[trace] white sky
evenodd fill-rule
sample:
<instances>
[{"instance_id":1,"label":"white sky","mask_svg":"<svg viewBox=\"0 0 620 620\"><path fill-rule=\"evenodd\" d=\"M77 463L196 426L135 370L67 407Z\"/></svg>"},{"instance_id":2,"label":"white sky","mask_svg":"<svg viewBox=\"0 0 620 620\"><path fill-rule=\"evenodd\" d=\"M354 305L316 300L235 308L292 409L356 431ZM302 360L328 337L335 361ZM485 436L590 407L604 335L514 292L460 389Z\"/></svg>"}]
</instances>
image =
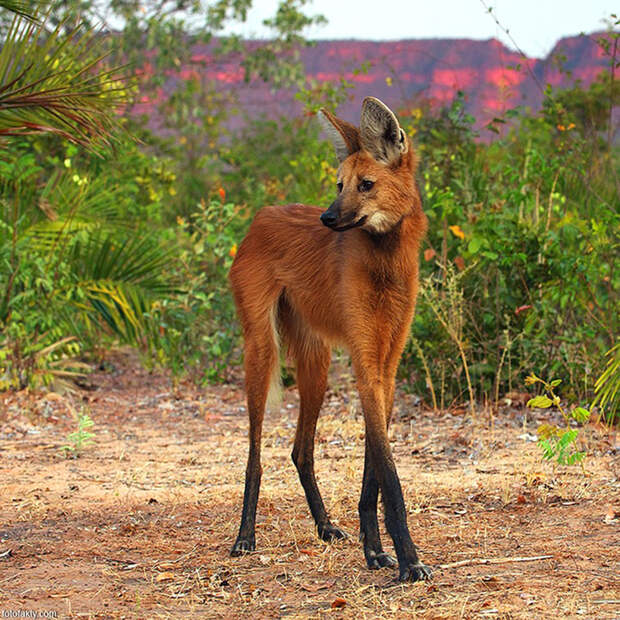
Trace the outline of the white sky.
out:
<instances>
[{"instance_id":1,"label":"white sky","mask_svg":"<svg viewBox=\"0 0 620 620\"><path fill-rule=\"evenodd\" d=\"M512 48L512 44L487 12L480 0L360 0L315 0L306 6L306 14L324 14L329 24L307 31L306 36L313 39L356 39L387 40L417 38L465 38L482 39L497 38ZM620 13L618 4L609 0L485 0L522 50L531 57L545 57L557 40L564 36L606 29L605 21L612 12ZM279 0L255 0L247 22L234 30L247 37L269 37L269 31L262 26L262 20L273 15Z\"/></svg>"}]
</instances>

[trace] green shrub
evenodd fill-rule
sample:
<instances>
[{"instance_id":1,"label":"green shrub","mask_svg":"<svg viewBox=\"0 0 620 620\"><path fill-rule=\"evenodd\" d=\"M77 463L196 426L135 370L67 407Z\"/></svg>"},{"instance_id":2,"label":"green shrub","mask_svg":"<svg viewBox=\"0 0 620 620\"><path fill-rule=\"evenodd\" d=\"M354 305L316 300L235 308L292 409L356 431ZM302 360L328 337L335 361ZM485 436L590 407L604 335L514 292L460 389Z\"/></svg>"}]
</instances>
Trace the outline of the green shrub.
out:
<instances>
[{"instance_id":1,"label":"green shrub","mask_svg":"<svg viewBox=\"0 0 620 620\"><path fill-rule=\"evenodd\" d=\"M524 109L510 114L514 126L505 137L487 143L479 140L471 117L465 114L462 102L457 98L450 109L431 117L415 108L404 116L422 152L421 184L430 225L421 273L426 291L422 291L402 371L416 391L424 394L430 381L443 404L463 400L467 394L466 375L470 375L478 399L492 401L524 380L527 368L535 366L542 372L567 376L570 395L580 399L591 398L594 380L602 370L604 353L612 345L619 326L613 292L618 286L618 274L612 269L617 251L618 197L610 167L617 164L617 148L602 149L600 142L607 129L602 124L595 135L579 124L580 120L558 127L556 103L549 102L540 116ZM455 341L437 318L437 303L450 298L451 273L457 273L462 301L459 306L461 328L460 347L466 354L466 364ZM600 89L598 82L581 97L586 101L596 96ZM562 93L551 93L547 96L564 100ZM587 179L575 171L587 171Z\"/></svg>"}]
</instances>

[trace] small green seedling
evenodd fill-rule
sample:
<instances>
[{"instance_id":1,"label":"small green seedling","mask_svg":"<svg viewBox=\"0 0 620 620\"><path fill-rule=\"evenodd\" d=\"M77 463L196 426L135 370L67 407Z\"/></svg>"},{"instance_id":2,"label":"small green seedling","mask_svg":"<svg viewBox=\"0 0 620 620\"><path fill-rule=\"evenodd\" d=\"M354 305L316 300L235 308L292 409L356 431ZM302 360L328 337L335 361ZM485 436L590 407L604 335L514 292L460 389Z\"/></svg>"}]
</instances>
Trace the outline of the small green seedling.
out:
<instances>
[{"instance_id":1,"label":"small green seedling","mask_svg":"<svg viewBox=\"0 0 620 620\"><path fill-rule=\"evenodd\" d=\"M554 461L561 465L573 465L582 462L587 453L576 450L576 442L578 435L578 430L570 427L570 422L574 420L581 424L587 422L591 413L583 407L577 407L568 412L562 405L560 398L553 389L561 384L561 379L557 379L547 382L533 373L524 380L527 385L541 384L546 392L529 400L526 405L531 408L540 408L544 409L556 406L566 422L566 426L562 428L556 425L542 424L538 429L538 444L542 451L544 460Z\"/></svg>"},{"instance_id":2,"label":"small green seedling","mask_svg":"<svg viewBox=\"0 0 620 620\"><path fill-rule=\"evenodd\" d=\"M77 458L85 447L92 445L95 434L87 430L94 426L94 422L89 416L87 412L85 412L83 408L77 416L77 423L78 427L76 431L67 435L67 440L68 444L61 447L67 456L70 454L74 457Z\"/></svg>"}]
</instances>

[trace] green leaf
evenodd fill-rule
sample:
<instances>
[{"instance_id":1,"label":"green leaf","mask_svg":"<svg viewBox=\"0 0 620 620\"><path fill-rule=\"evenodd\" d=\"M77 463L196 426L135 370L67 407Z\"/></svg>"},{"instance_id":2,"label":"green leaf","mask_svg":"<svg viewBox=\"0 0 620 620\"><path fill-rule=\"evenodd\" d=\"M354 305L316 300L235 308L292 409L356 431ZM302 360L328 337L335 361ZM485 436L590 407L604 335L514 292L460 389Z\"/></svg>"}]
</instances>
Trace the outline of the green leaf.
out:
<instances>
[{"instance_id":1,"label":"green leaf","mask_svg":"<svg viewBox=\"0 0 620 620\"><path fill-rule=\"evenodd\" d=\"M557 379L552 381L551 380L550 385L551 387L555 387L559 386L562 382L562 380L561 379Z\"/></svg>"},{"instance_id":2,"label":"green leaf","mask_svg":"<svg viewBox=\"0 0 620 620\"><path fill-rule=\"evenodd\" d=\"M548 439L540 439L538 444L543 452L543 458L546 460L550 460L554 458L555 454L555 448Z\"/></svg>"},{"instance_id":3,"label":"green leaf","mask_svg":"<svg viewBox=\"0 0 620 620\"><path fill-rule=\"evenodd\" d=\"M560 438L558 442L560 446L565 447L572 443L576 440L578 433L577 429L571 429L565 431Z\"/></svg>"},{"instance_id":4,"label":"green leaf","mask_svg":"<svg viewBox=\"0 0 620 620\"><path fill-rule=\"evenodd\" d=\"M568 465L572 465L578 463L583 460L586 454L585 452L574 452L574 453L570 455L567 459L567 463Z\"/></svg>"},{"instance_id":5,"label":"green leaf","mask_svg":"<svg viewBox=\"0 0 620 620\"><path fill-rule=\"evenodd\" d=\"M480 248L483 244L483 239L480 237L473 237L470 241L468 245L468 251L473 254L477 253Z\"/></svg>"},{"instance_id":6,"label":"green leaf","mask_svg":"<svg viewBox=\"0 0 620 620\"><path fill-rule=\"evenodd\" d=\"M541 440L545 439L549 439L556 436L558 430L556 426L552 426L548 424L541 424L537 430L538 435Z\"/></svg>"},{"instance_id":7,"label":"green leaf","mask_svg":"<svg viewBox=\"0 0 620 620\"><path fill-rule=\"evenodd\" d=\"M498 254L492 251L484 251L483 254L485 257L490 259L491 260L495 260L498 258Z\"/></svg>"},{"instance_id":8,"label":"green leaf","mask_svg":"<svg viewBox=\"0 0 620 620\"><path fill-rule=\"evenodd\" d=\"M531 408L548 408L552 405L552 401L548 397L544 395L540 395L531 399L527 402L527 406Z\"/></svg>"},{"instance_id":9,"label":"green leaf","mask_svg":"<svg viewBox=\"0 0 620 620\"><path fill-rule=\"evenodd\" d=\"M580 423L586 423L590 416L590 412L586 409L582 407L577 407L571 411L571 415L576 421Z\"/></svg>"}]
</instances>

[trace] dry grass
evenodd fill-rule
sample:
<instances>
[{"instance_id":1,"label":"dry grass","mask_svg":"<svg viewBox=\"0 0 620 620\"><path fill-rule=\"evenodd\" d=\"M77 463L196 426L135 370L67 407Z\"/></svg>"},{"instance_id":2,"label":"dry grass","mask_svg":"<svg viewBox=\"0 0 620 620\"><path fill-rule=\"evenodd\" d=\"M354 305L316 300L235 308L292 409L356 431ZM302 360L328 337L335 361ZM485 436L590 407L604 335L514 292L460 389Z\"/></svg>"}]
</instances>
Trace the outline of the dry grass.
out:
<instances>
[{"instance_id":1,"label":"dry grass","mask_svg":"<svg viewBox=\"0 0 620 620\"><path fill-rule=\"evenodd\" d=\"M422 413L401 395L392 432L395 456L407 502L410 527L425 562L437 567L432 583L397 584L394 571L367 571L358 539L357 503L363 460L363 427L355 398L330 394L317 432L317 478L333 520L351 534L351 539L330 546L318 540L290 456L296 409L296 393L288 393L283 409L265 420L264 469L257 528L257 552L235 560L227 555L238 527L246 453L247 426L241 389L227 386L200 392L187 385L173 392L164 378L127 365L119 375L98 376L99 390L84 397L95 423L96 444L77 459L66 459L58 452L73 424L65 399L27 394L6 395L0 415L0 482L3 500L0 506L0 610L50 610L62 617L320 618L325 616L367 618L620 618L618 507L618 475L615 438L593 424L584 431L590 455L585 476L579 468L554 468L541 462L535 444L527 440L538 422L532 419L523 429L521 411L502 411L491 425L482 413L474 423L468 416ZM520 562L511 559L545 555L551 558Z\"/></svg>"}]
</instances>

